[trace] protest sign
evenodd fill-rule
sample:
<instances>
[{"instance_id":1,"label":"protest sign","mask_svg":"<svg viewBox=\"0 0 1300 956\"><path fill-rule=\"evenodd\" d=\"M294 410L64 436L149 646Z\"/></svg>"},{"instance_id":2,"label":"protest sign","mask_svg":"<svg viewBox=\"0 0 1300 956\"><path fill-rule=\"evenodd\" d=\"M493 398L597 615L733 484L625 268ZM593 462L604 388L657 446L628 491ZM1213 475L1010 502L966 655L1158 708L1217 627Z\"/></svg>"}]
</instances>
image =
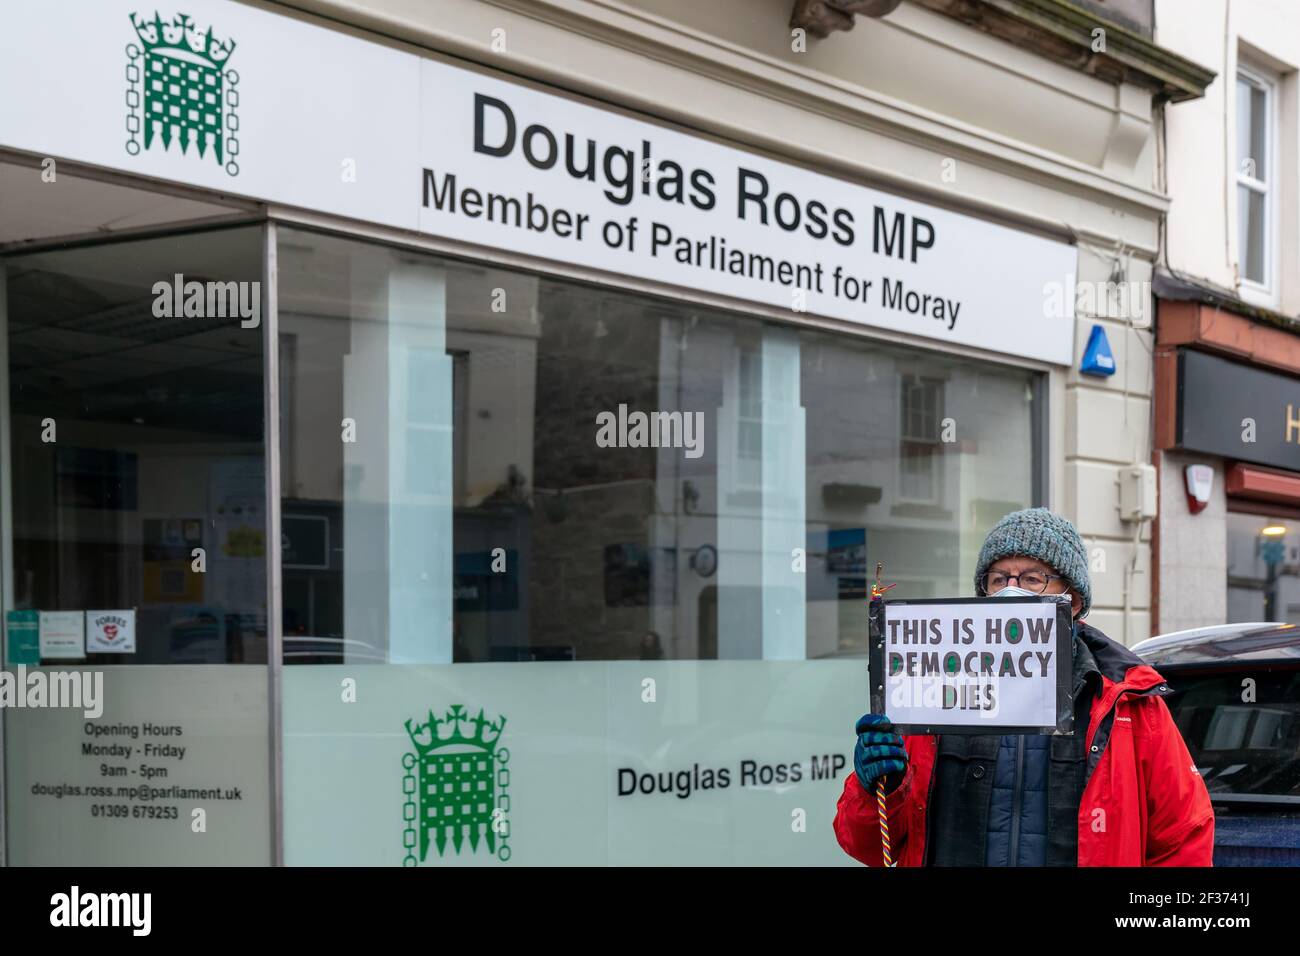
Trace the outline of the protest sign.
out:
<instances>
[{"instance_id":1,"label":"protest sign","mask_svg":"<svg viewBox=\"0 0 1300 956\"><path fill-rule=\"evenodd\" d=\"M885 601L881 612L871 615L870 666L872 712L886 714L901 732L921 734L948 733L1073 733L1073 715L1070 699L1072 620L1069 598L1061 595Z\"/></svg>"}]
</instances>

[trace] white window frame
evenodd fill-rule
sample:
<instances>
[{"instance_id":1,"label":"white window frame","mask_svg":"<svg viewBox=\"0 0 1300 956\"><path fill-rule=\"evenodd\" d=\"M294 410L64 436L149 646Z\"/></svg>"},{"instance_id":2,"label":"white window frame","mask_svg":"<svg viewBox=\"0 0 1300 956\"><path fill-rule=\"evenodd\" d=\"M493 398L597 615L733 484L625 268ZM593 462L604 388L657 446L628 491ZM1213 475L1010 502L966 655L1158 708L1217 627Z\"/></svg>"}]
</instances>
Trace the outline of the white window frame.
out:
<instances>
[{"instance_id":1,"label":"white window frame","mask_svg":"<svg viewBox=\"0 0 1300 956\"><path fill-rule=\"evenodd\" d=\"M1234 134L1231 145L1233 170L1233 206L1235 213L1235 239L1239 292L1242 298L1261 306L1276 307L1279 300L1279 258L1281 237L1278 198L1280 190L1278 136L1279 131L1278 80L1271 73L1251 64L1238 62L1232 95L1234 110ZM1264 158L1266 178L1262 180L1244 174L1237 153L1240 125L1246 118L1235 114L1237 83L1243 81L1265 94ZM1245 277L1246 251L1241 242L1241 222L1242 210L1239 194L1240 187L1262 194L1264 198L1264 282L1256 282Z\"/></svg>"},{"instance_id":2,"label":"white window frame","mask_svg":"<svg viewBox=\"0 0 1300 956\"><path fill-rule=\"evenodd\" d=\"M747 491L759 491L763 489L762 472L762 431L764 410L761 348L752 344L742 344L736 357L737 409L735 442L737 469L736 488ZM754 447L755 439L759 444Z\"/></svg>"},{"instance_id":3,"label":"white window frame","mask_svg":"<svg viewBox=\"0 0 1300 956\"><path fill-rule=\"evenodd\" d=\"M932 435L917 435L909 431L909 411L904 395L900 393L900 415L898 473L898 502L904 504L936 505L942 503L943 497L942 478L939 459L940 436L937 432ZM909 480L913 477L908 471L908 459L903 453L904 444L933 446L933 450L925 456L930 473L931 496L919 497L910 494ZM910 387L934 388L936 429L942 426L945 408L946 379L917 372L902 372L900 382L905 388Z\"/></svg>"}]
</instances>

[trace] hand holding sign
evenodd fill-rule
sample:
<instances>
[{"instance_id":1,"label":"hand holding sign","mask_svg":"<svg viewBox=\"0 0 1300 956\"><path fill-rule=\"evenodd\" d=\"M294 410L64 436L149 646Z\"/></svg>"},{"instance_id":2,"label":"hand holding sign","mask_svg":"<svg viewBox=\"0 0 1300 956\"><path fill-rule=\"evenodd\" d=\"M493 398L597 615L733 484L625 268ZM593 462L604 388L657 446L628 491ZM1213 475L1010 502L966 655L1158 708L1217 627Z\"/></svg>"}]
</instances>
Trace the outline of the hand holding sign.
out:
<instances>
[{"instance_id":1,"label":"hand holding sign","mask_svg":"<svg viewBox=\"0 0 1300 956\"><path fill-rule=\"evenodd\" d=\"M854 754L854 765L857 776L864 789L869 791L878 779L885 777L885 789L887 793L896 789L906 771L908 757L901 738L887 717L877 714L865 714L857 723L855 730L857 737Z\"/></svg>"}]
</instances>

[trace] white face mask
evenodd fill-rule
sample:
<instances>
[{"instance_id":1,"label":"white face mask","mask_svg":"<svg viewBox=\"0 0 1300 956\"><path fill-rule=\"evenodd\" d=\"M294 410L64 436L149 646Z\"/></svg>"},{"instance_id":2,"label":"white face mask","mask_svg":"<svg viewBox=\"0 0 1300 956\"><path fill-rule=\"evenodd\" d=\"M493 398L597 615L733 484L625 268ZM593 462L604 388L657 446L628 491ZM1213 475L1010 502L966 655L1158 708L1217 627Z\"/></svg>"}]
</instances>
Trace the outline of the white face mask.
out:
<instances>
[{"instance_id":1,"label":"white face mask","mask_svg":"<svg viewBox=\"0 0 1300 956\"><path fill-rule=\"evenodd\" d=\"M1028 597L1037 597L1036 593L1014 586L1008 586L988 596L995 597L1017 597L1021 598Z\"/></svg>"}]
</instances>

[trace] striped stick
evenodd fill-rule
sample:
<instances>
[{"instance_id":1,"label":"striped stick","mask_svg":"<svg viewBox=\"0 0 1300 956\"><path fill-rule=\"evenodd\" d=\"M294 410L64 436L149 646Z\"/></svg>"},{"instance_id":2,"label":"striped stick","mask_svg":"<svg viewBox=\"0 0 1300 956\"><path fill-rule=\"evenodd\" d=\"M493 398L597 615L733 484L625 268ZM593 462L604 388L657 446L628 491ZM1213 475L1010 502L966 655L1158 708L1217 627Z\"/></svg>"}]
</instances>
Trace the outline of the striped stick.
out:
<instances>
[{"instance_id":1,"label":"striped stick","mask_svg":"<svg viewBox=\"0 0 1300 956\"><path fill-rule=\"evenodd\" d=\"M876 791L882 850L883 865L888 868L893 867L886 802L884 774L876 780ZM883 600L883 594L895 585L882 585L881 578L883 567L883 561L877 564L875 580L870 590L870 601L874 602Z\"/></svg>"},{"instance_id":2,"label":"striped stick","mask_svg":"<svg viewBox=\"0 0 1300 956\"><path fill-rule=\"evenodd\" d=\"M894 867L892 860L886 804L884 776L877 779L876 790L881 837L883 863L885 867Z\"/></svg>"}]
</instances>

